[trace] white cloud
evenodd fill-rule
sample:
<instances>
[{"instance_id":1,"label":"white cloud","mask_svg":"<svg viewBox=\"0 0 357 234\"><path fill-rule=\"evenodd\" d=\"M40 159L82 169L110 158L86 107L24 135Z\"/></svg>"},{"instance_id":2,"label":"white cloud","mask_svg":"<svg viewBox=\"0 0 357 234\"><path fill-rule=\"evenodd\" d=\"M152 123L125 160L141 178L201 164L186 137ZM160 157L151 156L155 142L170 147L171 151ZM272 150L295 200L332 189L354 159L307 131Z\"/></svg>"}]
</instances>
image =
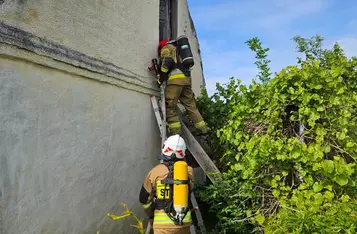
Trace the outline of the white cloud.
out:
<instances>
[{"instance_id":1,"label":"white cloud","mask_svg":"<svg viewBox=\"0 0 357 234\"><path fill-rule=\"evenodd\" d=\"M242 81L242 84L248 85L250 84L252 80L256 75L258 70L257 69L253 63L252 66L242 67L238 67L230 69L230 70L223 74L218 74L216 75L207 73L205 76L206 86L207 91L209 95L212 95L216 90L216 83L220 83L221 85L226 84L229 82L229 78L233 77Z\"/></svg>"},{"instance_id":2,"label":"white cloud","mask_svg":"<svg viewBox=\"0 0 357 234\"><path fill-rule=\"evenodd\" d=\"M220 55L227 55L215 61L215 54L208 53L204 58L205 75L207 91L211 96L215 91L216 83L224 84L228 82L230 77L240 78L243 84L249 85L251 83L252 79L256 77L258 70L254 62L254 56L253 52L247 53L243 56L238 56L245 54L241 51L237 51L237 55L232 52L221 52ZM293 42L292 42L284 46L284 50L279 47L268 52L268 59L272 60L269 66L272 70L272 72L279 72L280 70L288 65L296 64L296 57L302 55L295 52ZM334 43L338 42L340 46L344 49L346 55L350 57L353 56L357 56L357 36L350 35L352 36L345 36L338 39L330 39L325 42L323 48L327 49L331 49ZM207 51L214 52L207 44ZM245 65L241 65L243 60L244 60Z\"/></svg>"},{"instance_id":3,"label":"white cloud","mask_svg":"<svg viewBox=\"0 0 357 234\"><path fill-rule=\"evenodd\" d=\"M357 56L357 30L355 29L353 30L348 30L350 33L340 36L336 36L333 38L328 38L330 39L324 41L323 49L332 49L334 44L337 42L341 47L344 51L346 56L348 57ZM351 20L347 25L347 29L350 29L350 26L354 24L357 26L357 20Z\"/></svg>"},{"instance_id":4,"label":"white cloud","mask_svg":"<svg viewBox=\"0 0 357 234\"><path fill-rule=\"evenodd\" d=\"M240 78L243 84L249 85L254 77L255 78L258 73L258 69L254 63L256 61L254 57L255 53L246 48L241 50L232 50L222 49L214 41L210 44L203 40L203 45L201 49L206 85L209 94L213 94L215 90L215 85L217 82L222 83L227 83L230 77ZM268 59L272 60L269 66L272 70L272 72L277 72L287 65L296 63L296 55L292 40L288 43L281 44L272 48L268 53ZM229 48L229 45L226 46L222 48ZM264 48L266 45L262 44Z\"/></svg>"},{"instance_id":5,"label":"white cloud","mask_svg":"<svg viewBox=\"0 0 357 234\"><path fill-rule=\"evenodd\" d=\"M307 15L320 12L322 10L327 8L331 2L327 0L278 0L271 2L271 6L273 6L266 15L262 16L262 18L258 18L258 25L264 28L269 29L278 29L282 27L290 24L291 22Z\"/></svg>"},{"instance_id":6,"label":"white cloud","mask_svg":"<svg viewBox=\"0 0 357 234\"><path fill-rule=\"evenodd\" d=\"M206 40L200 40L201 56L202 56L206 85L209 94L213 94L215 90L215 83L224 83L228 82L229 78L232 77L240 78L244 84L249 84L250 80L255 77L256 69L254 63L252 62L254 58L254 53L247 48L243 50L234 50L230 49L231 44L221 40L213 40L209 42Z\"/></svg>"},{"instance_id":7,"label":"white cloud","mask_svg":"<svg viewBox=\"0 0 357 234\"><path fill-rule=\"evenodd\" d=\"M214 77L210 76L212 77L205 77L206 87L206 89L208 93L208 95L212 95L216 90L216 83L224 84L227 83L228 79L227 77Z\"/></svg>"},{"instance_id":8,"label":"white cloud","mask_svg":"<svg viewBox=\"0 0 357 234\"><path fill-rule=\"evenodd\" d=\"M309 16L313 16L333 5L337 0L259 0L237 1L232 0L226 3L219 2L217 5L190 7L196 28L200 31L205 32L206 38L200 38L200 44L207 90L209 94L213 94L217 82L222 84L227 83L232 76L241 79L244 84L249 84L257 74L258 70L255 65L254 52L250 51L248 47L243 44L242 37L249 35L253 37L252 33L260 35L268 36L269 41L262 39L263 47L269 47L268 58L272 61L270 65L272 72L277 72L288 65L296 63L296 55L294 41L289 40L294 34L301 34L301 32L296 33L293 25ZM236 39L234 42L230 39Z\"/></svg>"},{"instance_id":9,"label":"white cloud","mask_svg":"<svg viewBox=\"0 0 357 234\"><path fill-rule=\"evenodd\" d=\"M221 31L239 29L280 29L295 20L310 14L317 13L331 5L334 0L251 0L247 1L232 1L208 6L204 7L200 6L190 8L196 25L205 29Z\"/></svg>"},{"instance_id":10,"label":"white cloud","mask_svg":"<svg viewBox=\"0 0 357 234\"><path fill-rule=\"evenodd\" d=\"M229 78L232 77L239 78L239 75L234 75L236 76L212 76L207 79L206 77L206 89L209 95L212 95L215 91L216 93L216 83L219 83L220 85L224 85L228 83L229 82ZM240 79L244 85L248 85L251 83L250 79L246 80ZM245 73L244 71L240 72L242 73L238 72L235 74L247 74L251 73L252 77L256 76L255 75L255 72L251 72ZM247 68L247 70L254 70L253 66L252 68Z\"/></svg>"},{"instance_id":11,"label":"white cloud","mask_svg":"<svg viewBox=\"0 0 357 234\"><path fill-rule=\"evenodd\" d=\"M338 44L344 49L346 56L350 57L353 56L357 56L357 36L346 36L348 37L343 37L337 40Z\"/></svg>"},{"instance_id":12,"label":"white cloud","mask_svg":"<svg viewBox=\"0 0 357 234\"><path fill-rule=\"evenodd\" d=\"M350 32L355 33L357 33L357 19L352 19L354 20L350 20L347 25L347 29L348 28Z\"/></svg>"}]
</instances>

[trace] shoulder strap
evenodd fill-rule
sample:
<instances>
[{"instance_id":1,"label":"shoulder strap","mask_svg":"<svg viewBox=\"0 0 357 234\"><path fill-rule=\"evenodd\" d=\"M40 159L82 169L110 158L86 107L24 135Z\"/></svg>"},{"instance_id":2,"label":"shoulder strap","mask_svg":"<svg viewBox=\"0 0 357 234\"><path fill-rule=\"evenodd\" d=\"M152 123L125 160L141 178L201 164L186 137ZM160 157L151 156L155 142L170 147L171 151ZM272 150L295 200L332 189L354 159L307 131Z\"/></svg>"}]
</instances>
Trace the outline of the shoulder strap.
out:
<instances>
[{"instance_id":1,"label":"shoulder strap","mask_svg":"<svg viewBox=\"0 0 357 234\"><path fill-rule=\"evenodd\" d=\"M169 161L167 161L163 163L168 169L169 171L168 175L165 179L161 181L164 184L172 184L170 183L165 182L168 181L173 180L173 162Z\"/></svg>"},{"instance_id":2,"label":"shoulder strap","mask_svg":"<svg viewBox=\"0 0 357 234\"><path fill-rule=\"evenodd\" d=\"M189 180L176 180L165 178L166 179L162 180L162 183L165 184L189 184Z\"/></svg>"}]
</instances>

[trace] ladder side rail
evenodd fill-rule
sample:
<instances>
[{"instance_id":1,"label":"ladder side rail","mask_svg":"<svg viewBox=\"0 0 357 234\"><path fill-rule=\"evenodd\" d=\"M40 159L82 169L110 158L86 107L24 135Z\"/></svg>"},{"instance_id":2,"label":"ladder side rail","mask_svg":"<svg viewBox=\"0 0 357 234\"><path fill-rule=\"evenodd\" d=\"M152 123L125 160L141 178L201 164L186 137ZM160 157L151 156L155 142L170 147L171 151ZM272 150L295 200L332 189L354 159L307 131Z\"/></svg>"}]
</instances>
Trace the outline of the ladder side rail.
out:
<instances>
[{"instance_id":1,"label":"ladder side rail","mask_svg":"<svg viewBox=\"0 0 357 234\"><path fill-rule=\"evenodd\" d=\"M191 225L190 226L190 234L196 234L197 233L196 230L195 226L193 224Z\"/></svg>"},{"instance_id":2,"label":"ladder side rail","mask_svg":"<svg viewBox=\"0 0 357 234\"><path fill-rule=\"evenodd\" d=\"M185 124L181 121L181 124L182 132L186 142L186 145L189 150L200 166L209 178L213 184L215 182L213 177L208 173L216 173L220 174L220 171L206 153L202 147L197 141L192 134L188 129Z\"/></svg>"},{"instance_id":3,"label":"ladder side rail","mask_svg":"<svg viewBox=\"0 0 357 234\"><path fill-rule=\"evenodd\" d=\"M198 223L199 228L200 226L200 231L203 233L207 233L206 229L204 225L203 218L200 210L196 199L194 193L192 192L190 196L191 200L191 202L193 206L195 209L195 213Z\"/></svg>"},{"instance_id":4,"label":"ladder side rail","mask_svg":"<svg viewBox=\"0 0 357 234\"><path fill-rule=\"evenodd\" d=\"M161 98L161 104L162 120L162 146L163 146L165 141L167 138L167 130L166 113L166 104L165 95L166 81L164 81L161 86L160 94Z\"/></svg>"},{"instance_id":5,"label":"ladder side rail","mask_svg":"<svg viewBox=\"0 0 357 234\"><path fill-rule=\"evenodd\" d=\"M157 101L156 97L152 96L151 99L152 104L154 112L157 122L160 132L161 139L162 138L164 138L164 131L163 133L164 124L161 117L160 112L160 110L158 104L158 99Z\"/></svg>"},{"instance_id":6,"label":"ladder side rail","mask_svg":"<svg viewBox=\"0 0 357 234\"><path fill-rule=\"evenodd\" d=\"M151 232L152 227L151 226L150 221L148 221L147 227L145 233L146 234L150 234Z\"/></svg>"}]
</instances>

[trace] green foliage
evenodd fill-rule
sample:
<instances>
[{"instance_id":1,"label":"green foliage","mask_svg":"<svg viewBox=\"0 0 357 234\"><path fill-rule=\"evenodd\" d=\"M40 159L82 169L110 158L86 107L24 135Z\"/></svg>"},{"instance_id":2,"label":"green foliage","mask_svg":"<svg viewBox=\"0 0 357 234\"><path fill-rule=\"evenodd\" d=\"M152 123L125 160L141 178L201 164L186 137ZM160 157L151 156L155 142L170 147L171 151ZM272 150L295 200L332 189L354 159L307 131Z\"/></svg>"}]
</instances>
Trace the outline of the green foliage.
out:
<instances>
[{"instance_id":1,"label":"green foliage","mask_svg":"<svg viewBox=\"0 0 357 234\"><path fill-rule=\"evenodd\" d=\"M333 233L346 233L351 234L357 232L357 201L350 201L349 197L345 195L341 196L340 199L335 199L333 192L327 191L323 192L323 193L311 190L307 191L299 191L295 192L291 199L287 201L289 205L285 206L281 205L281 208L278 214L268 218L265 228L265 233L274 233L278 234L283 233L324 233L328 234Z\"/></svg>"},{"instance_id":2,"label":"green foliage","mask_svg":"<svg viewBox=\"0 0 357 234\"><path fill-rule=\"evenodd\" d=\"M124 219L130 217L131 217L135 220L136 224L136 225L131 224L131 226L135 228L138 232L138 233L143 234L145 233L144 225L143 224L143 220L139 218L130 210L129 209L126 204L122 204L124 211L121 215L107 214L108 217L113 220L119 220ZM100 231L97 231L96 234L100 234Z\"/></svg>"},{"instance_id":3,"label":"green foliage","mask_svg":"<svg viewBox=\"0 0 357 234\"><path fill-rule=\"evenodd\" d=\"M236 81L233 77L229 79L229 83L224 85L216 84L216 88L217 92L210 98L206 90L202 90L202 94L197 100L197 105L202 115L205 116L205 120L209 126L213 129L220 129L228 123L228 119L230 115L230 112L239 102L240 95L244 90L241 91L240 88L245 86L240 86L241 81L237 80ZM229 149L225 147L225 145L219 143L219 139L213 130L209 140L212 148L218 157L217 158L212 158L221 162L218 166L222 169L226 168L229 163L229 161L224 160L224 157L219 157L221 155Z\"/></svg>"},{"instance_id":4,"label":"green foliage","mask_svg":"<svg viewBox=\"0 0 357 234\"><path fill-rule=\"evenodd\" d=\"M294 37L298 51L305 54L305 59L298 58L298 65L288 66L275 75L275 77L260 84L254 81L248 88L232 78L227 86L217 85L217 91L211 98L206 94L198 100L199 106L210 127L216 131L215 141L217 152L224 159L228 166L223 168L224 172L223 180L215 185L208 186L200 197L210 205L212 210L216 212L220 221L218 229L222 233L259 233L263 228L266 233L355 233L357 220L357 175L356 171L357 149L357 58L348 59L337 44L330 50L322 50L322 37L316 36L310 39ZM257 39L250 39L250 47L257 48ZM261 66L261 73L265 72Z\"/></svg>"},{"instance_id":5,"label":"green foliage","mask_svg":"<svg viewBox=\"0 0 357 234\"><path fill-rule=\"evenodd\" d=\"M267 53L269 50L269 48L263 48L260 41L257 37L255 37L245 42L249 47L250 49L256 53L255 59L256 57L257 61L255 63L257 66L259 70L258 78L264 83L268 82L270 80L270 76L271 74L270 69L268 66L270 62L271 61L267 59Z\"/></svg>"}]
</instances>

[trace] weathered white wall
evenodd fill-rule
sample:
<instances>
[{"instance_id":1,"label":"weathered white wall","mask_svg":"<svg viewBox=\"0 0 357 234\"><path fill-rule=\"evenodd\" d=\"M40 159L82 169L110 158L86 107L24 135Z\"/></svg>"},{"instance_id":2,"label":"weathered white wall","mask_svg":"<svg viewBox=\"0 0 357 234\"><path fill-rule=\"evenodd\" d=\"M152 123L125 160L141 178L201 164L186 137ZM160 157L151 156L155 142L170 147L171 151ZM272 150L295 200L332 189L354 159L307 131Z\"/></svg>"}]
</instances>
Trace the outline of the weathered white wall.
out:
<instances>
[{"instance_id":1,"label":"weathered white wall","mask_svg":"<svg viewBox=\"0 0 357 234\"><path fill-rule=\"evenodd\" d=\"M159 135L148 96L116 87L108 84L95 82L74 75L28 63L0 58L0 180L2 223L1 233L94 233L98 229L106 233L134 233L127 220L111 221L105 215L110 212L121 213L120 203L125 203L141 216L145 217L138 202L138 194L145 174L156 162L159 144Z\"/></svg>"},{"instance_id":2,"label":"weathered white wall","mask_svg":"<svg viewBox=\"0 0 357 234\"><path fill-rule=\"evenodd\" d=\"M136 233L129 220L111 221L105 214L122 212L121 203L125 203L141 217L145 217L138 201L138 194L144 177L148 170L157 163L156 157L159 152L160 143L159 132L148 95L157 95L157 90L153 84L154 78L147 71L151 58L155 56L158 39L158 23L159 1L139 0L22 0L14 1L0 1L0 233L95 233L98 229L105 233Z\"/></svg>"},{"instance_id":3,"label":"weathered white wall","mask_svg":"<svg viewBox=\"0 0 357 234\"><path fill-rule=\"evenodd\" d=\"M202 60L201 60L199 43L193 22L191 18L188 6L187 0L177 0L178 3L177 8L178 8L177 15L177 36L186 35L189 39L194 58L195 64L192 71L192 88L196 96L199 96L201 93L201 88L205 85L204 80L202 65Z\"/></svg>"}]
</instances>

